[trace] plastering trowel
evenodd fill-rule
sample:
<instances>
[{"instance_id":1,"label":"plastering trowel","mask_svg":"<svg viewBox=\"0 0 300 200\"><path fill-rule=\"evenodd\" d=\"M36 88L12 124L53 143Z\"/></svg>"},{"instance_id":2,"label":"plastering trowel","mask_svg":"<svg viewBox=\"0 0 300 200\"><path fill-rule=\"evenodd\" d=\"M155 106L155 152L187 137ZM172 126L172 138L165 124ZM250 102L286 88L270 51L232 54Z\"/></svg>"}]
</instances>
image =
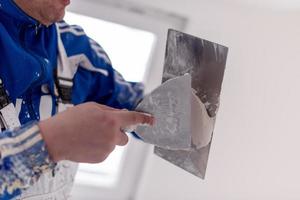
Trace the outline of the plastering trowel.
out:
<instances>
[{"instance_id":1,"label":"plastering trowel","mask_svg":"<svg viewBox=\"0 0 300 200\"><path fill-rule=\"evenodd\" d=\"M141 125L137 127L136 132L145 142L155 145L154 153L163 158L193 174L201 178L205 177L206 169L216 116L219 105L219 99L226 61L228 48L187 34L169 29L168 36L163 77L163 84L145 97L136 108L137 111L152 113L157 121L153 127L149 127Z\"/></svg>"}]
</instances>

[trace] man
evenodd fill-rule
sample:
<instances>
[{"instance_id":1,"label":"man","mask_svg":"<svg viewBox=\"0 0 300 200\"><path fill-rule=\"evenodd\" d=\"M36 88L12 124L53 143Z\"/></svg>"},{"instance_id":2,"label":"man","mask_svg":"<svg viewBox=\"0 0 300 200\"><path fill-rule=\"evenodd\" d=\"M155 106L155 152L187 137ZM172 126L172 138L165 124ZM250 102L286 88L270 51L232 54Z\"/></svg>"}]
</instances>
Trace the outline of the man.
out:
<instances>
[{"instance_id":1,"label":"man","mask_svg":"<svg viewBox=\"0 0 300 200\"><path fill-rule=\"evenodd\" d=\"M0 0L0 76L1 80L0 101L9 102L2 105L1 116L1 127L12 128L19 124L19 129L8 129L0 133L0 199L67 199L70 191L76 170L76 162L96 163L104 160L112 152L116 145L125 145L129 139L123 131L126 127L137 124L153 124L153 117L146 114L129 111L123 109L133 109L142 97L142 88L140 84L127 82L113 69L107 56L101 47L91 39L86 36L81 28L77 26L71 26L61 21L65 13L65 7L71 2L68 0ZM58 110L65 110L55 116ZM70 107L71 103L77 106Z\"/></svg>"}]
</instances>

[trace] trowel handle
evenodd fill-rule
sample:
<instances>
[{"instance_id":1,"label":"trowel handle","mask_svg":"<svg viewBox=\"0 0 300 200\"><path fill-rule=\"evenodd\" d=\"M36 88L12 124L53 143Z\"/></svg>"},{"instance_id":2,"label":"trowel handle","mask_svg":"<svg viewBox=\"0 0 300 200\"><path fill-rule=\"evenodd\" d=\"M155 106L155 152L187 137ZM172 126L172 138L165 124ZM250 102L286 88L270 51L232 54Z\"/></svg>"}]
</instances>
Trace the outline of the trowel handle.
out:
<instances>
[{"instance_id":1,"label":"trowel handle","mask_svg":"<svg viewBox=\"0 0 300 200\"><path fill-rule=\"evenodd\" d=\"M123 128L121 130L122 132L127 133L131 133L133 136L134 137L138 139L142 140L142 139L135 131L137 127L137 125L134 125L129 127Z\"/></svg>"}]
</instances>

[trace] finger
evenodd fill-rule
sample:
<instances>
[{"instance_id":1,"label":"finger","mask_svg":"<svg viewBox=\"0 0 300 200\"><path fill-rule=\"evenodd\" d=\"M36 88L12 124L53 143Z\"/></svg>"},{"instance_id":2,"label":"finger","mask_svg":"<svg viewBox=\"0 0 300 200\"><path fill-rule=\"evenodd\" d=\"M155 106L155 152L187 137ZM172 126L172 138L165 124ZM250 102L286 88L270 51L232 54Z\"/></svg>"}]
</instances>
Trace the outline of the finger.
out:
<instances>
[{"instance_id":1,"label":"finger","mask_svg":"<svg viewBox=\"0 0 300 200\"><path fill-rule=\"evenodd\" d=\"M119 136L119 141L117 143L118 146L124 146L128 143L129 139L126 133L122 132L121 130Z\"/></svg>"},{"instance_id":2,"label":"finger","mask_svg":"<svg viewBox=\"0 0 300 200\"><path fill-rule=\"evenodd\" d=\"M133 111L119 111L121 112L116 112L116 116L119 120L121 127L125 128L133 125L142 124L147 124L152 126L154 123L154 117L151 115L150 114Z\"/></svg>"}]
</instances>

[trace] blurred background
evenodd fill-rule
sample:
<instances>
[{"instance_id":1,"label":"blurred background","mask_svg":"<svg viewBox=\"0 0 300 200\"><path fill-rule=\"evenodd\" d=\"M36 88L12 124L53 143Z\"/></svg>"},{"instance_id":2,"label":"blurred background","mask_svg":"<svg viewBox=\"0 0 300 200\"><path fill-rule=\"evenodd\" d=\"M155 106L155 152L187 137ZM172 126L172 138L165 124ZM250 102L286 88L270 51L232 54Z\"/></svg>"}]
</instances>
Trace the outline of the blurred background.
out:
<instances>
[{"instance_id":1,"label":"blurred background","mask_svg":"<svg viewBox=\"0 0 300 200\"><path fill-rule=\"evenodd\" d=\"M233 200L300 200L300 195L300 133L299 129L300 93L300 1L296 0L150 0L73 0L65 18L68 23L81 25L87 34L98 42L107 52L115 68L129 81L143 81L149 91L159 85L161 80L167 32L169 27L230 47L221 96L221 103L217 119L205 181L201 180L154 155L152 147L132 138L126 147L119 148L103 163L95 165L81 164L72 194L74 200L86 199L92 200Z\"/></svg>"}]
</instances>

